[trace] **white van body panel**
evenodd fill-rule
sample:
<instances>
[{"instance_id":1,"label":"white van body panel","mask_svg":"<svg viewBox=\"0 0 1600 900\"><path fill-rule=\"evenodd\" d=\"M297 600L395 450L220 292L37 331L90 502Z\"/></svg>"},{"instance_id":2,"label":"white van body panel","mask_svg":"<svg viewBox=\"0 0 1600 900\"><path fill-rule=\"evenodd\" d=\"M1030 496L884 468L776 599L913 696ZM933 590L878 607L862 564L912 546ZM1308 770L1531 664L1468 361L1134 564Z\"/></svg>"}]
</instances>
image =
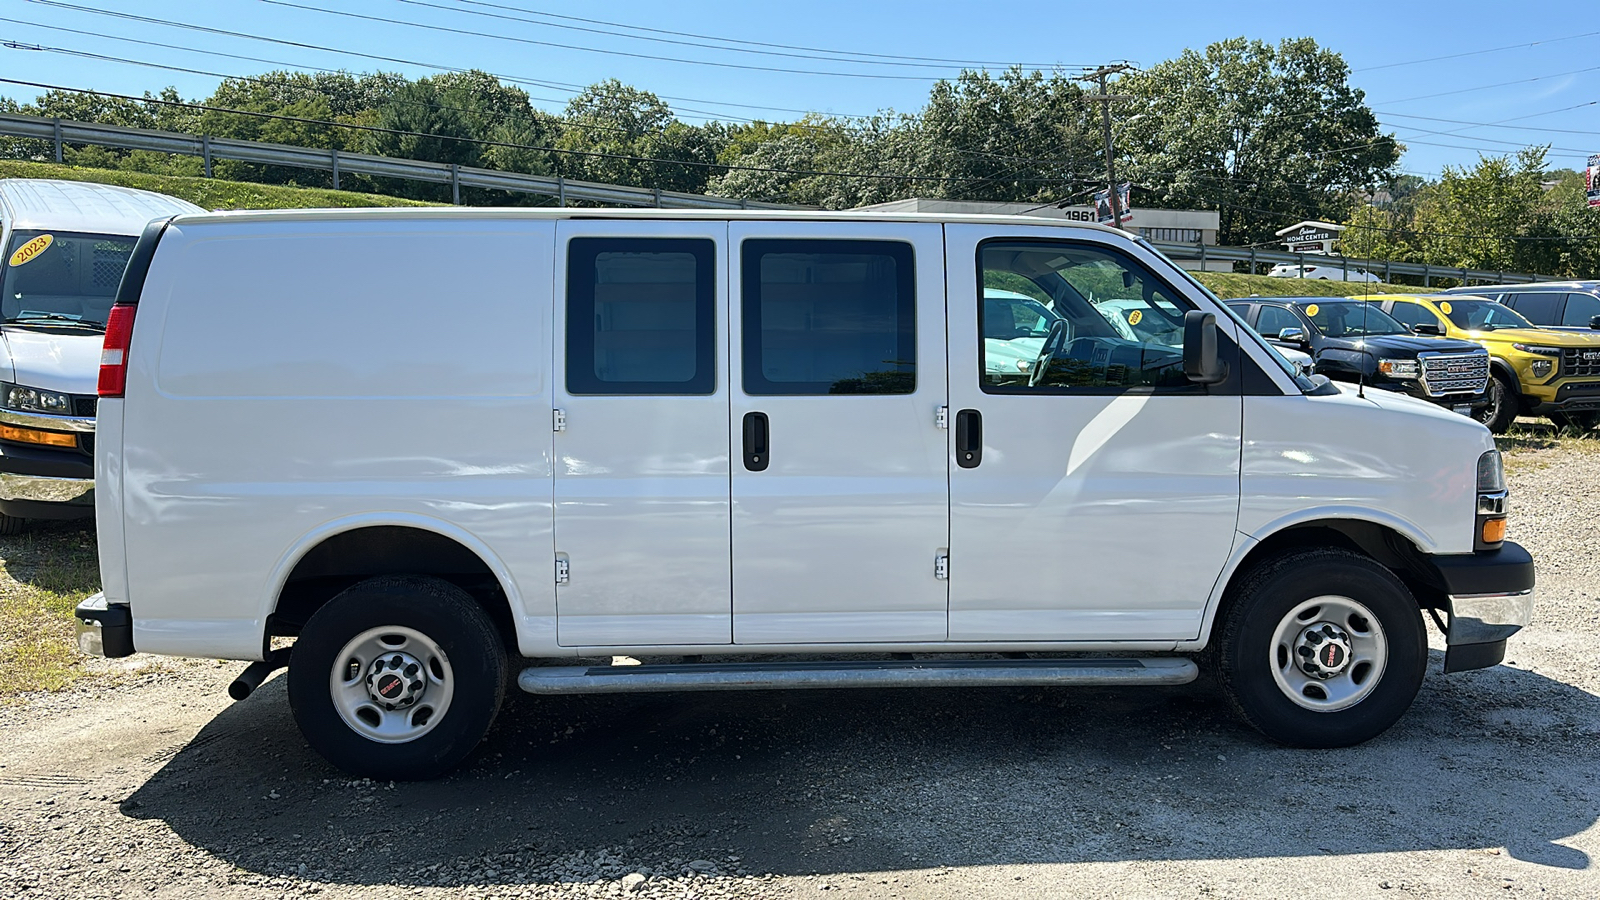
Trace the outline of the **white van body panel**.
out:
<instances>
[{"instance_id":1,"label":"white van body panel","mask_svg":"<svg viewBox=\"0 0 1600 900\"><path fill-rule=\"evenodd\" d=\"M1183 640L1197 634L1205 604L1234 544L1239 500L1241 397L1148 393L1038 395L985 393L978 388L978 248L998 231L986 226L949 225L947 233L952 411L968 406L983 411L983 462L973 469L951 466L951 640ZM1006 238L1103 243L1097 234L1034 226L998 232ZM1159 274L1157 260L1121 242L1112 246ZM1218 328L1236 340L1234 321L1218 313ZM1208 298L1189 298L1203 309L1215 312Z\"/></svg>"},{"instance_id":2,"label":"white van body panel","mask_svg":"<svg viewBox=\"0 0 1600 900\"><path fill-rule=\"evenodd\" d=\"M555 547L568 566L568 582L556 586L560 646L726 644L732 640L727 362L726 222L632 221L562 221L556 226L553 335L568 335L566 291L571 240L585 238L668 238L708 240L714 245L715 351L716 388L700 396L570 394L566 339L554 340L556 401L565 418L565 429L555 435ZM543 654L561 653L560 647L542 647Z\"/></svg>"},{"instance_id":3,"label":"white van body panel","mask_svg":"<svg viewBox=\"0 0 1600 900\"><path fill-rule=\"evenodd\" d=\"M328 221L311 228L280 222L231 223L211 218L170 226L146 280L130 352L126 405L140 410L124 428L126 556L138 616L134 638L141 651L250 659L262 654L264 615L275 606L279 562L334 521L446 521L484 546L527 548L506 560L506 592L521 634L553 633L549 307L551 223L472 223ZM264 259L280 265L261 272Z\"/></svg>"},{"instance_id":4,"label":"white van body panel","mask_svg":"<svg viewBox=\"0 0 1600 900\"><path fill-rule=\"evenodd\" d=\"M751 240L798 241L794 246L825 248L827 240L912 247L915 300L915 389L903 394L754 395L747 392L744 333L746 304L734 303L731 315L733 399L729 440L741 455L733 471L733 620L735 644L938 642L947 639L948 583L936 576L936 558L948 549L948 432L938 427L937 410L946 403L943 229L938 224L806 222L733 222L730 285L744 285L759 273L744 273L742 247ZM754 411L769 416L771 432L770 467L750 472L742 463L744 417ZM813 318L816 329L827 328L828 306L811 307L808 293L795 300L774 296L772 311Z\"/></svg>"},{"instance_id":5,"label":"white van body panel","mask_svg":"<svg viewBox=\"0 0 1600 900\"><path fill-rule=\"evenodd\" d=\"M1481 454L1495 448L1492 437L1472 420L1423 401L1390 392L1368 389L1359 397L1355 386L1342 386L1336 396L1245 397L1246 437L1239 529L1259 540L1291 525L1322 519L1352 519L1374 522L1394 529L1429 554L1472 553L1473 547L1476 461Z\"/></svg>"},{"instance_id":6,"label":"white van body panel","mask_svg":"<svg viewBox=\"0 0 1600 900\"><path fill-rule=\"evenodd\" d=\"M3 334L4 344L12 364L13 382L78 395L96 394L103 335L96 333L67 334L8 328Z\"/></svg>"}]
</instances>

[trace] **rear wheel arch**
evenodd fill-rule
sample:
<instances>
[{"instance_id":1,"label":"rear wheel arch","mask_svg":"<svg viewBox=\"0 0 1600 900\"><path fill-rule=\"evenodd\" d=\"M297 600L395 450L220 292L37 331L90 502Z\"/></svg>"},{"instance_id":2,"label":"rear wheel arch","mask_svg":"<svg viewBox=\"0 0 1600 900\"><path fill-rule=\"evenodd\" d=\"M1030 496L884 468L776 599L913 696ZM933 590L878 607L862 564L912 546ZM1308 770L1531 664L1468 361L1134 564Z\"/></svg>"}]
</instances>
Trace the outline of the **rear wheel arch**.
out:
<instances>
[{"instance_id":1,"label":"rear wheel arch","mask_svg":"<svg viewBox=\"0 0 1600 900\"><path fill-rule=\"evenodd\" d=\"M515 609L518 599L507 567L479 540L444 524L421 519L413 521L365 520L333 524L302 540L293 553L287 555L276 571L269 609L265 610L266 638L297 635L310 616L347 588L370 578L389 575L435 577L465 590L485 610L511 647L516 645Z\"/></svg>"}]
</instances>

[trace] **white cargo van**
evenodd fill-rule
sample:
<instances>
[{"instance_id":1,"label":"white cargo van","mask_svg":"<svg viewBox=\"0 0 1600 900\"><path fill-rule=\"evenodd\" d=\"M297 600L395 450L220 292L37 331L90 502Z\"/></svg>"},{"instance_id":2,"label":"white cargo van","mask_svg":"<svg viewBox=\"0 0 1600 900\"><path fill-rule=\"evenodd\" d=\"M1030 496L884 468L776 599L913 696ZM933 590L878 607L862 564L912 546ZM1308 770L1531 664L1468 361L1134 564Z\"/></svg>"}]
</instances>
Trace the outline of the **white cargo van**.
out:
<instances>
[{"instance_id":1,"label":"white cargo van","mask_svg":"<svg viewBox=\"0 0 1600 900\"><path fill-rule=\"evenodd\" d=\"M151 219L204 210L191 203L148 191L81 182L37 179L0 179L0 362L0 534L15 534L29 518L67 519L93 516L93 451L97 377L106 318L137 237Z\"/></svg>"},{"instance_id":2,"label":"white cargo van","mask_svg":"<svg viewBox=\"0 0 1600 900\"><path fill-rule=\"evenodd\" d=\"M569 210L370 210L187 215L146 229L112 312L100 384L97 508L104 593L79 607L82 646L111 656L139 652L254 660L233 687L240 697L286 662L289 702L308 743L344 770L382 778L428 777L456 765L486 734L511 679L531 693L865 686L1177 684L1212 666L1247 722L1284 744L1322 748L1360 742L1390 727L1414 700L1427 664L1424 609L1448 631L1447 671L1495 665L1532 610L1533 561L1505 537L1505 487L1496 446L1483 426L1418 400L1302 376L1150 245L1108 228L1005 217ZM988 366L985 290L1034 298L1055 317L1029 366ZM1118 328L1122 298L1164 327Z\"/></svg>"}]
</instances>

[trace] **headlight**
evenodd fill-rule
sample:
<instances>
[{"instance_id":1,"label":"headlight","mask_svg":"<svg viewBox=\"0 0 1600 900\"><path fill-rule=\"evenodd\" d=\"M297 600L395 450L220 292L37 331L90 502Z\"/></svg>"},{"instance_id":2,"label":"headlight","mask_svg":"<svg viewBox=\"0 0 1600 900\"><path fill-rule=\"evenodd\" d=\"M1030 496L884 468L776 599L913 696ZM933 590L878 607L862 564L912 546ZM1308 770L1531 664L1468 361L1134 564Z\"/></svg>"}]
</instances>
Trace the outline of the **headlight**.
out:
<instances>
[{"instance_id":1,"label":"headlight","mask_svg":"<svg viewBox=\"0 0 1600 900\"><path fill-rule=\"evenodd\" d=\"M1394 360L1381 360L1378 364L1378 369L1381 374L1393 378L1410 379L1419 377L1419 365L1416 359L1396 359Z\"/></svg>"},{"instance_id":2,"label":"headlight","mask_svg":"<svg viewBox=\"0 0 1600 900\"><path fill-rule=\"evenodd\" d=\"M23 386L3 384L4 407L16 410L61 415L69 415L72 411L72 401L69 395L62 393Z\"/></svg>"},{"instance_id":3,"label":"headlight","mask_svg":"<svg viewBox=\"0 0 1600 900\"><path fill-rule=\"evenodd\" d=\"M1497 450L1490 450L1483 453L1478 460L1476 478L1478 493L1498 493L1506 490L1501 453Z\"/></svg>"},{"instance_id":4,"label":"headlight","mask_svg":"<svg viewBox=\"0 0 1600 900\"><path fill-rule=\"evenodd\" d=\"M1528 353L1559 358L1563 352L1560 348L1526 344L1514 343L1513 346L1517 350Z\"/></svg>"}]
</instances>

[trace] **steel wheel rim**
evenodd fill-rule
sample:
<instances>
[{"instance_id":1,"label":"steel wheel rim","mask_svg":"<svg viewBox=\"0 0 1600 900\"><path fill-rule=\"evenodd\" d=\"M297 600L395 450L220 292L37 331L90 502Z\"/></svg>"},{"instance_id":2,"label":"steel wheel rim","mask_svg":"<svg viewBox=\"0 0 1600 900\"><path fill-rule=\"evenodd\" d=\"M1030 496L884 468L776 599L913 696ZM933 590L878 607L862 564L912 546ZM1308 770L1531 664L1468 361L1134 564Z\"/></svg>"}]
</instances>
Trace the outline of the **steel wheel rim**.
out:
<instances>
[{"instance_id":1,"label":"steel wheel rim","mask_svg":"<svg viewBox=\"0 0 1600 900\"><path fill-rule=\"evenodd\" d=\"M1269 665L1275 682L1284 695L1298 706L1316 712L1334 712L1352 707L1366 699L1380 683L1389 656L1386 637L1380 621L1365 605L1350 598L1336 595L1324 595L1307 600L1295 606L1278 623L1267 651ZM1319 644L1310 644L1306 638L1311 631L1321 634L1323 625L1330 626L1336 634L1342 634L1348 654L1336 674L1319 676L1308 673L1304 667L1308 662L1300 651L1304 647L1326 647L1328 643L1342 643L1335 638ZM1312 667L1326 674L1328 666L1312 661Z\"/></svg>"},{"instance_id":2,"label":"steel wheel rim","mask_svg":"<svg viewBox=\"0 0 1600 900\"><path fill-rule=\"evenodd\" d=\"M435 641L417 630L401 626L384 626L365 630L347 642L331 666L330 693L339 716L353 731L378 743L393 744L411 742L431 732L446 715L454 693L454 676L447 656ZM420 691L403 691L401 698L414 695L413 701L397 708L386 708L384 700L369 687L373 679L391 674L404 680L404 684L421 683ZM406 670L413 661L419 670L408 675ZM403 661L400 667L390 667L397 657Z\"/></svg>"}]
</instances>

